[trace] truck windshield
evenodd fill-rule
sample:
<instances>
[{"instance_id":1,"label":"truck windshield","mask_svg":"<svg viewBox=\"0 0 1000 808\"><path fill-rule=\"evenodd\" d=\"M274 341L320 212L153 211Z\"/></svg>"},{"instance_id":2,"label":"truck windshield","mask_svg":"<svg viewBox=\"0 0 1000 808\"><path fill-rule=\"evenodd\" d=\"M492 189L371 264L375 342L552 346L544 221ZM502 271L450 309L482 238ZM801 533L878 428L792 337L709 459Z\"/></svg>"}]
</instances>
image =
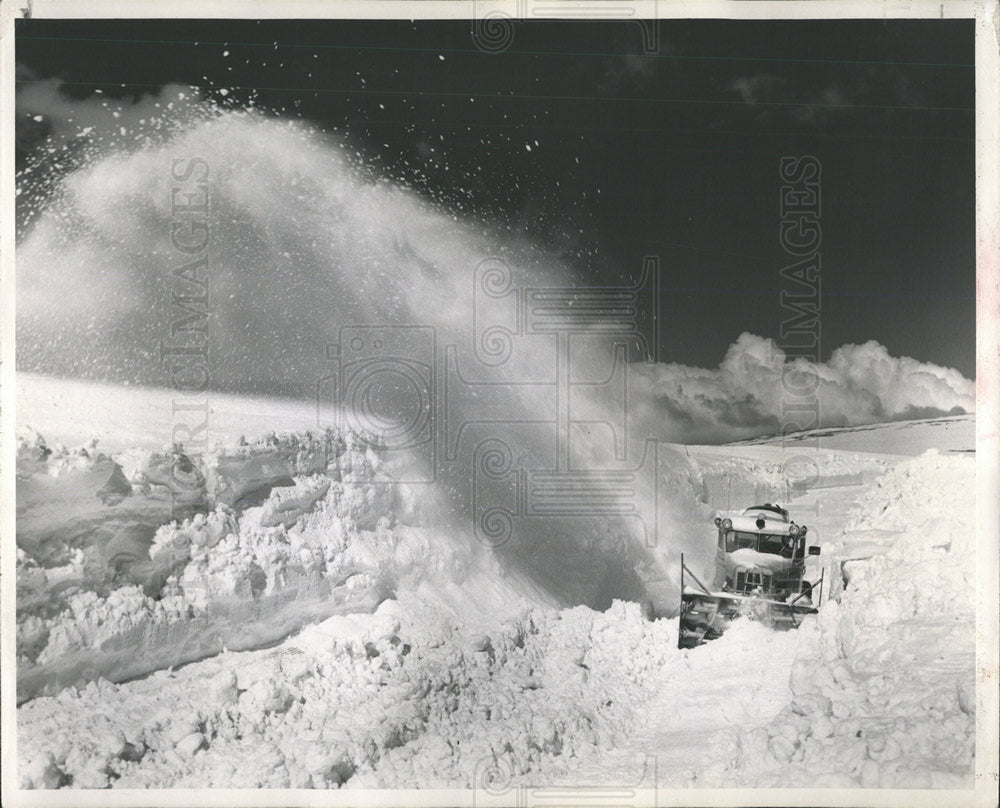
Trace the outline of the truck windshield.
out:
<instances>
[{"instance_id":1,"label":"truck windshield","mask_svg":"<svg viewBox=\"0 0 1000 808\"><path fill-rule=\"evenodd\" d=\"M728 531L726 538L726 552L733 552L740 549L751 549L763 553L788 555L789 553L783 542L786 537L780 535L760 534L742 531Z\"/></svg>"}]
</instances>

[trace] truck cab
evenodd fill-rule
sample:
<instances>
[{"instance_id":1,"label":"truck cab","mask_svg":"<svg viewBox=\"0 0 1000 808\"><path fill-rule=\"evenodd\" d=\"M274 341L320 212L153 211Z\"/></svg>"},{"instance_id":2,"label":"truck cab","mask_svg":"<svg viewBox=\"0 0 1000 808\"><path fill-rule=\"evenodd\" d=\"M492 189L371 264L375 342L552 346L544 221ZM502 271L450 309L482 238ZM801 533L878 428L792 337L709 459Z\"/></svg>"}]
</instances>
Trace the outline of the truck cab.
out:
<instances>
[{"instance_id":1,"label":"truck cab","mask_svg":"<svg viewBox=\"0 0 1000 808\"><path fill-rule=\"evenodd\" d=\"M788 511L775 504L767 504L749 507L740 514L729 517L717 516L714 521L718 529L714 589L744 595L764 595L774 598L784 598L800 594L810 586L803 583L806 555L819 555L820 547L806 545L807 527L798 525L790 519Z\"/></svg>"}]
</instances>

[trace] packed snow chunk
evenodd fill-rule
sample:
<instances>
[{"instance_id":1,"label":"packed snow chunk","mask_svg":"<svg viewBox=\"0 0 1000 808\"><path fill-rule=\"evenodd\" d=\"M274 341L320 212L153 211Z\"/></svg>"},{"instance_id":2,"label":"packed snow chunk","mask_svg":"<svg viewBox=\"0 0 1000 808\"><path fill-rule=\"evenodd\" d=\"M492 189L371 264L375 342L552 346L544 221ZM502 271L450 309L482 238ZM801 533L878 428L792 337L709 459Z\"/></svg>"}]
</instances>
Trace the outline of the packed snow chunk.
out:
<instances>
[{"instance_id":1,"label":"packed snow chunk","mask_svg":"<svg viewBox=\"0 0 1000 808\"><path fill-rule=\"evenodd\" d=\"M31 759L23 766L19 766L20 774L20 789L55 789L68 784L66 774L59 769L51 752L46 752Z\"/></svg>"},{"instance_id":2,"label":"packed snow chunk","mask_svg":"<svg viewBox=\"0 0 1000 808\"><path fill-rule=\"evenodd\" d=\"M384 484L389 480L380 480L381 484L371 484L351 473L342 485L336 486L331 490L330 504L342 518L349 520L358 530L374 530L380 519L393 515L394 495L393 486Z\"/></svg>"},{"instance_id":3,"label":"packed snow chunk","mask_svg":"<svg viewBox=\"0 0 1000 808\"><path fill-rule=\"evenodd\" d=\"M177 743L175 747L176 751L184 758L188 758L192 756L205 745L205 737L201 733L195 732L186 736Z\"/></svg>"},{"instance_id":4,"label":"packed snow chunk","mask_svg":"<svg viewBox=\"0 0 1000 808\"><path fill-rule=\"evenodd\" d=\"M261 517L261 525L268 527L281 526L288 528L295 524L303 514L310 512L318 501L326 495L330 487L330 479L320 475L314 475L307 478L300 477L295 479L293 486L273 488L264 505L264 511Z\"/></svg>"},{"instance_id":5,"label":"packed snow chunk","mask_svg":"<svg viewBox=\"0 0 1000 808\"><path fill-rule=\"evenodd\" d=\"M45 472L47 459L52 453L46 443L44 437L29 427L22 427L17 430L16 443L16 470L18 478L26 478L35 473Z\"/></svg>"},{"instance_id":6,"label":"packed snow chunk","mask_svg":"<svg viewBox=\"0 0 1000 808\"><path fill-rule=\"evenodd\" d=\"M80 454L72 455L72 463L59 463L67 458L49 455L44 465L20 480L17 489L17 544L42 562L54 561L68 547L94 543L92 535L111 522L123 522L121 515L151 514L152 509L141 503L131 502L118 508L132 493L132 488L118 464L103 455L84 454L82 449Z\"/></svg>"},{"instance_id":7,"label":"packed snow chunk","mask_svg":"<svg viewBox=\"0 0 1000 808\"><path fill-rule=\"evenodd\" d=\"M320 434L304 433L271 434L261 440L224 449L209 458L209 486L215 500L240 509L261 504L275 486L290 486L294 477L323 474L339 480L345 472L354 470L367 475L379 462L369 442L361 436L329 429Z\"/></svg>"},{"instance_id":8,"label":"packed snow chunk","mask_svg":"<svg viewBox=\"0 0 1000 808\"><path fill-rule=\"evenodd\" d=\"M793 694L798 698L821 694L825 691L829 692L834 688L835 682L832 673L827 667L816 660L798 659L793 665L790 677L790 686Z\"/></svg>"},{"instance_id":9,"label":"packed snow chunk","mask_svg":"<svg viewBox=\"0 0 1000 808\"><path fill-rule=\"evenodd\" d=\"M47 474L51 476L58 476L63 472L88 468L109 458L97 451L98 439L93 439L78 447L70 449L60 444L53 448L48 445L44 437L29 426L20 426L17 431L16 442L16 472L19 479L26 479L35 474Z\"/></svg>"},{"instance_id":10,"label":"packed snow chunk","mask_svg":"<svg viewBox=\"0 0 1000 808\"><path fill-rule=\"evenodd\" d=\"M206 504L208 497L205 472L201 465L201 459L188 456L179 444L175 444L169 452L161 453L150 453L137 477L136 484L145 495L153 499L168 501L180 513L186 510L200 508Z\"/></svg>"},{"instance_id":11,"label":"packed snow chunk","mask_svg":"<svg viewBox=\"0 0 1000 808\"><path fill-rule=\"evenodd\" d=\"M203 554L215 547L224 536L237 532L237 521L232 511L224 505L218 505L215 510L207 514L199 513L181 523L176 522L159 527L149 551L151 558L159 564L171 564L179 560L187 561L192 555Z\"/></svg>"}]
</instances>

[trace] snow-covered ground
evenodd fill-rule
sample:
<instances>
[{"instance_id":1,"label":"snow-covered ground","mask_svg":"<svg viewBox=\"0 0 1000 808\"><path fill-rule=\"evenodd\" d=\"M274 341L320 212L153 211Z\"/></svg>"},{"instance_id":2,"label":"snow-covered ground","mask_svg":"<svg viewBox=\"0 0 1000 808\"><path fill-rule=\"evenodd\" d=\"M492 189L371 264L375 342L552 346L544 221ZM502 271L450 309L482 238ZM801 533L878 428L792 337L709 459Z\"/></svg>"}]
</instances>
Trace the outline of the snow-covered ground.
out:
<instances>
[{"instance_id":1,"label":"snow-covered ground","mask_svg":"<svg viewBox=\"0 0 1000 808\"><path fill-rule=\"evenodd\" d=\"M606 612L571 606L472 539L435 521L434 495L392 484L378 453L363 437L318 428L314 407L292 402L213 397L212 447L197 453L171 448L169 392L18 376L18 775L22 788L93 787L471 788L478 804L528 804L534 787L559 786L589 803L620 800L627 789L724 787L973 788L976 707L974 416L961 416L799 435L784 448L776 438L727 446L674 446L664 475L682 508L660 541L684 535L689 561L708 574L714 539L710 511L780 500L823 548L810 573L824 575L824 605L797 631L780 633L746 620L706 647L678 651L676 617L646 621L638 604L617 600ZM788 459L809 457L811 473L792 472Z\"/></svg>"},{"instance_id":2,"label":"snow-covered ground","mask_svg":"<svg viewBox=\"0 0 1000 808\"><path fill-rule=\"evenodd\" d=\"M933 447L942 451L963 452L974 452L975 430L975 419L967 414L934 418L846 427L814 429L783 436L779 435L741 441L736 445L780 445L789 451L822 449L897 455L917 455Z\"/></svg>"}]
</instances>

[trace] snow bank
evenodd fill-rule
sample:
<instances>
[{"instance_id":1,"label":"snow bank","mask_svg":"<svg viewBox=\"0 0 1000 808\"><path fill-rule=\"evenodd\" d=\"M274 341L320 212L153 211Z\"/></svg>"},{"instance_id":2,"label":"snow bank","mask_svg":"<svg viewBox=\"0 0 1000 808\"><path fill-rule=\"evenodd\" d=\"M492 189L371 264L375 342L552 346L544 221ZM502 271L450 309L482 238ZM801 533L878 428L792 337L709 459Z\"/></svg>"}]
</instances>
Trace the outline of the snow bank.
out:
<instances>
[{"instance_id":1,"label":"snow bank","mask_svg":"<svg viewBox=\"0 0 1000 808\"><path fill-rule=\"evenodd\" d=\"M625 741L637 720L637 707L650 697L655 673L675 654L672 623L644 621L637 605L618 602L605 614L581 607L565 611L531 610L480 635L455 623L453 616L430 607L387 601L371 617L333 617L269 652L234 653L116 687L102 680L23 705L19 720L33 730L22 734L18 752L22 787L301 787L468 787L488 781L494 788L534 782L540 767L557 779Z\"/></svg>"},{"instance_id":2,"label":"snow bank","mask_svg":"<svg viewBox=\"0 0 1000 808\"><path fill-rule=\"evenodd\" d=\"M811 630L818 632L815 654L797 658L789 677L793 699L770 724L723 736L723 760L711 774L722 784L791 787L968 788L971 784L975 746L975 622L974 459L962 456L943 456L933 450L890 469L858 505L842 538L831 549L837 563L857 555L859 544L873 557L846 562L850 578L838 601L827 602ZM865 540L865 532L879 530L880 545Z\"/></svg>"},{"instance_id":3,"label":"snow bank","mask_svg":"<svg viewBox=\"0 0 1000 808\"><path fill-rule=\"evenodd\" d=\"M148 455L126 480L122 467L102 455L48 451L41 439L27 438L21 447L18 536L18 697L20 701L99 677L120 681L231 649L253 648L282 639L303 626L342 611L369 611L399 587L416 584L426 574L443 581L463 578L468 552L456 541L435 542L430 535L396 521L396 486L388 485L377 454L366 439L328 434L275 436L219 454L190 459L179 449ZM178 512L192 515L170 521Z\"/></svg>"},{"instance_id":4,"label":"snow bank","mask_svg":"<svg viewBox=\"0 0 1000 808\"><path fill-rule=\"evenodd\" d=\"M634 582L631 592L637 602L657 594L667 610L676 608L675 561L686 548L703 548L710 527L700 474L679 452L666 451L660 479L663 531L657 547L638 547L600 523L566 534L564 543L527 544L515 552L493 554L449 530L435 490L393 484L369 438L329 431L275 435L190 457L177 445L165 451L124 454L121 465L103 455L47 450L41 437L27 436L22 449L23 479L19 489L18 699L22 701L101 677L117 682L229 650L247 650L278 641L308 624L340 612L367 611L402 588L432 588L457 611L508 610L525 594L535 603L571 604L590 599L612 598ZM476 575L481 583L462 591L461 582Z\"/></svg>"},{"instance_id":5,"label":"snow bank","mask_svg":"<svg viewBox=\"0 0 1000 808\"><path fill-rule=\"evenodd\" d=\"M747 445L781 445L792 451L800 448L807 451L820 446L829 450L914 456L919 455L931 448L943 451L971 453L975 451L975 414L967 414L931 419L901 421L885 424L867 424L844 428L808 430L787 435L774 435L749 439L743 443Z\"/></svg>"},{"instance_id":6,"label":"snow bank","mask_svg":"<svg viewBox=\"0 0 1000 808\"><path fill-rule=\"evenodd\" d=\"M559 597L494 554L438 525L440 504L387 480L377 451L361 440L298 433L230 447L196 459L172 450L118 458L48 448L37 436L26 435L19 457L27 514L66 484L69 504L47 524L30 521L18 554L19 699L18 774L23 787L489 787L491 795L529 785L651 781L647 756L659 760L660 783L706 786L968 787L974 750L973 457L931 453L890 466L884 459L834 453L819 464L823 475L884 473L874 483L817 491L824 563L837 595L797 632L778 633L746 621L703 649L677 650L677 620L644 621L639 605L616 601L608 611L559 607ZM619 560L669 589L677 554L711 565L714 529L709 517L736 490L772 502L788 481L778 448L763 446L672 449L661 466L662 541L644 553L618 542L603 548L584 536L576 552L633 553ZM182 519L157 525L135 559L117 551L117 577L92 562L110 536L90 534L114 513L135 514L185 492L200 506ZM107 505L95 493L122 474L132 491L114 482ZM82 513L89 521L82 532L68 531Z\"/></svg>"}]
</instances>

